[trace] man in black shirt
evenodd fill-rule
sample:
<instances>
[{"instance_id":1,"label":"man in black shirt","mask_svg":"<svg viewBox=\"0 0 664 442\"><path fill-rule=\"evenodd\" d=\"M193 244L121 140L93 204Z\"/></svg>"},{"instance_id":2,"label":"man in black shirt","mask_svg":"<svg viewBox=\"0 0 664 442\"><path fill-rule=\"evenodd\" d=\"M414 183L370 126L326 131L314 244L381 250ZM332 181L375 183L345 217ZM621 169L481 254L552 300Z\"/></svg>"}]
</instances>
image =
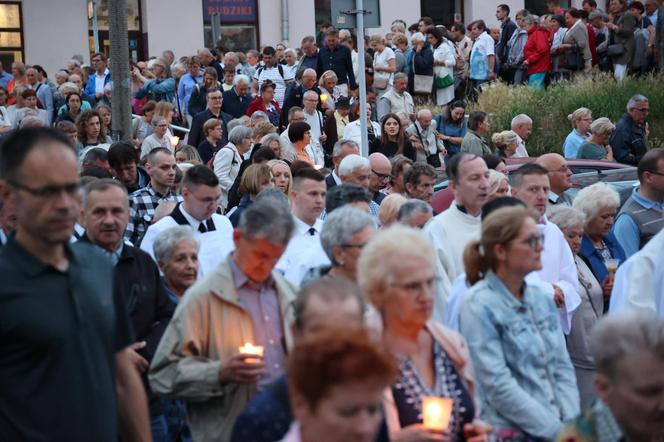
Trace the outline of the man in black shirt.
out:
<instances>
[{"instance_id":1,"label":"man in black shirt","mask_svg":"<svg viewBox=\"0 0 664 442\"><path fill-rule=\"evenodd\" d=\"M327 70L332 70L336 73L338 80L338 84L341 88L344 95L348 96L351 90L357 89L356 81L353 70L351 52L346 46L338 44L339 39L338 34L338 30L332 28L327 31L326 45L321 47L318 53L317 72L319 79Z\"/></svg>"},{"instance_id":2,"label":"man in black shirt","mask_svg":"<svg viewBox=\"0 0 664 442\"><path fill-rule=\"evenodd\" d=\"M80 201L76 156L65 137L53 129L32 128L18 131L7 138L0 148L0 197L4 200L11 199L16 207L17 230L0 252L0 417L0 441L31 440L117 442L119 434L123 440L142 441L150 440L146 399L136 367L132 333L124 303L113 292L113 269L108 258L92 246L84 243L68 244L80 211Z\"/></svg>"}]
</instances>

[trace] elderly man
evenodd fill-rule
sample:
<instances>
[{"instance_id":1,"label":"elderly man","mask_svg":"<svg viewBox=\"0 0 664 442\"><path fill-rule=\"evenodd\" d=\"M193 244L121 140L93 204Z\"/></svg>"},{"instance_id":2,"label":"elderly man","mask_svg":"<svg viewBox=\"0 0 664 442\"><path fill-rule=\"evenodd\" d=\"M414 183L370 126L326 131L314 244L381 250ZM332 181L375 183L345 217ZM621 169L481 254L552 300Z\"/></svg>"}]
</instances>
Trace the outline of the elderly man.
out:
<instances>
[{"instance_id":1,"label":"elderly man","mask_svg":"<svg viewBox=\"0 0 664 442\"><path fill-rule=\"evenodd\" d=\"M519 114L512 119L511 124L511 130L517 134L517 148L513 158L524 157L529 157L525 143L532 132L533 122L531 118L525 114Z\"/></svg>"},{"instance_id":2,"label":"elderly man","mask_svg":"<svg viewBox=\"0 0 664 442\"><path fill-rule=\"evenodd\" d=\"M245 115L250 102L252 98L249 93L250 78L241 74L236 74L233 80L233 87L227 91L222 93L222 105L221 110L234 118L239 118Z\"/></svg>"},{"instance_id":3,"label":"elderly man","mask_svg":"<svg viewBox=\"0 0 664 442\"><path fill-rule=\"evenodd\" d=\"M637 166L641 159L649 149L648 134L648 124L646 120L649 114L649 99L642 95L635 95L627 102L627 111L617 123L616 128L609 141L612 148L614 157L617 162L630 165Z\"/></svg>"},{"instance_id":4,"label":"elderly man","mask_svg":"<svg viewBox=\"0 0 664 442\"><path fill-rule=\"evenodd\" d=\"M312 69L315 71L317 67L318 57L318 49L316 45L316 41L314 36L305 36L301 41L301 50L303 55L299 61L299 66L296 75L303 71L307 69Z\"/></svg>"},{"instance_id":5,"label":"elderly man","mask_svg":"<svg viewBox=\"0 0 664 442\"><path fill-rule=\"evenodd\" d=\"M327 137L324 131L324 117L322 112L317 109L319 102L319 94L314 90L306 90L303 95L303 109L305 121L310 127L310 142L315 148L319 149L322 156L323 149L323 145L326 141Z\"/></svg>"},{"instance_id":6,"label":"elderly man","mask_svg":"<svg viewBox=\"0 0 664 442\"><path fill-rule=\"evenodd\" d=\"M223 78L223 68L220 63L213 55L211 51L207 48L202 48L197 51L197 55L201 64L202 68L210 67L216 70L217 75L217 79Z\"/></svg>"},{"instance_id":7,"label":"elderly man","mask_svg":"<svg viewBox=\"0 0 664 442\"><path fill-rule=\"evenodd\" d=\"M236 75L241 75L243 70L239 62L240 61L238 55L234 52L228 52L224 54L223 61L224 68L229 67L233 69Z\"/></svg>"},{"instance_id":8,"label":"elderly man","mask_svg":"<svg viewBox=\"0 0 664 442\"><path fill-rule=\"evenodd\" d=\"M401 112L414 118L414 104L412 96L407 92L408 82L408 75L402 72L399 72L394 75L392 88L382 95L377 102L377 117L380 122L383 117L389 113L397 114Z\"/></svg>"},{"instance_id":9,"label":"elderly man","mask_svg":"<svg viewBox=\"0 0 664 442\"><path fill-rule=\"evenodd\" d=\"M428 204L429 204L433 195L433 191L437 176L436 170L431 165L424 163L415 163L404 173L403 178L404 187L406 195L408 198L421 200Z\"/></svg>"},{"instance_id":10,"label":"elderly man","mask_svg":"<svg viewBox=\"0 0 664 442\"><path fill-rule=\"evenodd\" d=\"M339 175L343 184L355 184L369 189L371 176L371 164L369 159L353 154L347 156L340 162L339 169ZM374 201L372 200L369 205L369 209L371 214L376 217L378 216L379 205ZM326 212L322 214L323 219L325 218Z\"/></svg>"},{"instance_id":11,"label":"elderly man","mask_svg":"<svg viewBox=\"0 0 664 442\"><path fill-rule=\"evenodd\" d=\"M548 153L539 157L536 161L536 163L547 169L549 178L550 188L548 196L548 200L550 205L560 204L571 205L572 201L571 196L565 192L572 187L571 179L572 172L567 165L565 158L556 153Z\"/></svg>"},{"instance_id":12,"label":"elderly man","mask_svg":"<svg viewBox=\"0 0 664 442\"><path fill-rule=\"evenodd\" d=\"M488 201L489 171L485 162L481 157L470 154L460 153L452 158L448 164L447 171L450 181L450 186L454 194L454 201L448 209L439 214L425 227L424 231L430 236L438 258L439 271L447 282L454 281L458 275L464 272L463 255L466 245L480 236L482 206Z\"/></svg>"},{"instance_id":13,"label":"elderly man","mask_svg":"<svg viewBox=\"0 0 664 442\"><path fill-rule=\"evenodd\" d=\"M222 126L223 136L220 142L221 145L225 145L228 141L228 134L227 125L233 118L233 116L223 111L222 112L223 100L222 91L219 89L208 91L206 100L207 104L206 110L200 112L194 116L187 141L188 144L197 147L205 138L203 135L203 126L210 118L216 118L222 122Z\"/></svg>"},{"instance_id":14,"label":"elderly man","mask_svg":"<svg viewBox=\"0 0 664 442\"><path fill-rule=\"evenodd\" d=\"M297 160L295 149L289 138L288 134L291 123L304 122L305 118L304 112L302 108L297 106L293 106L289 109L288 116L288 124L285 129L280 135L280 140L282 151L282 157L288 161L292 162ZM257 111L252 115L252 119L259 111Z\"/></svg>"},{"instance_id":15,"label":"elderly man","mask_svg":"<svg viewBox=\"0 0 664 442\"><path fill-rule=\"evenodd\" d=\"M0 431L4 440L67 440L113 442L121 436L123 440L150 440L147 403L135 361L134 340L125 303L113 290L113 268L108 257L94 246L80 242L70 245L69 240L81 211L77 159L66 137L53 129L35 128L16 132L5 139L0 148L0 199L12 202L16 209L17 229L2 249L0 276L3 283L0 289L0 408L2 412Z\"/></svg>"},{"instance_id":16,"label":"elderly man","mask_svg":"<svg viewBox=\"0 0 664 442\"><path fill-rule=\"evenodd\" d=\"M512 195L525 203L532 210L536 211L540 217L541 231L544 235L544 249L541 255L542 269L537 272L540 280L549 283L552 288L552 295L559 311L559 317L563 331L568 334L571 328L571 314L581 303L579 295L578 279L574 258L561 230L554 224L548 221L545 214L548 204L548 197L550 189L548 170L538 164L527 163L512 173Z\"/></svg>"},{"instance_id":17,"label":"elderly man","mask_svg":"<svg viewBox=\"0 0 664 442\"><path fill-rule=\"evenodd\" d=\"M245 407L257 388L264 388L283 374L286 355L292 344L289 307L294 297L293 287L273 268L286 248L294 228L294 222L286 207L273 199L267 198L254 203L244 211L234 232L235 251L211 273L190 288L180 302L175 314L160 343L150 369L150 385L156 393L186 400L189 423L193 439L201 442L229 440L235 420ZM242 348L247 342L263 348L262 355L242 353Z\"/></svg>"},{"instance_id":18,"label":"elderly man","mask_svg":"<svg viewBox=\"0 0 664 442\"><path fill-rule=\"evenodd\" d=\"M332 171L325 180L328 190L335 186L343 184L339 175L339 166L342 160L347 156L352 154L359 155L360 153L358 144L354 141L343 138L336 142L333 148L332 155L333 170Z\"/></svg>"},{"instance_id":19,"label":"elderly man","mask_svg":"<svg viewBox=\"0 0 664 442\"><path fill-rule=\"evenodd\" d=\"M444 157L447 153L442 140L436 136L436 123L433 119L432 112L428 109L422 109L417 112L416 121L409 126L406 130L406 134L410 139L416 150L416 162L427 163L435 167L441 167L440 155Z\"/></svg>"},{"instance_id":20,"label":"elderly man","mask_svg":"<svg viewBox=\"0 0 664 442\"><path fill-rule=\"evenodd\" d=\"M660 375L664 369L664 321L649 312L631 311L605 317L593 329L590 338L590 346L597 368L596 387L600 398L591 407L565 426L558 436L557 441L585 440L610 441L631 440L656 441L664 434L664 420L661 413L662 393L664 389L664 377Z\"/></svg>"},{"instance_id":21,"label":"elderly man","mask_svg":"<svg viewBox=\"0 0 664 442\"><path fill-rule=\"evenodd\" d=\"M168 434L164 409L160 399L152 393L148 387L146 371L164 331L173 313L175 307L166 294L157 266L149 255L137 248L124 244L123 236L129 217L128 194L121 182L110 179L102 179L90 182L83 190L83 201L82 224L87 231L81 240L100 247L110 259L115 268L114 289L116 293L126 304L137 343L133 345L138 365L143 374L143 379L149 401L153 436Z\"/></svg>"},{"instance_id":22,"label":"elderly man","mask_svg":"<svg viewBox=\"0 0 664 442\"><path fill-rule=\"evenodd\" d=\"M664 149L653 149L645 154L639 163L637 171L639 180L639 187L633 190L631 195L622 207L615 221L613 231L628 258L646 245L651 238L664 228L664 178Z\"/></svg>"},{"instance_id":23,"label":"elderly man","mask_svg":"<svg viewBox=\"0 0 664 442\"><path fill-rule=\"evenodd\" d=\"M141 249L154 258L154 240L161 232L177 225L188 226L201 238L201 249L199 255L199 272L201 277L212 271L233 249L232 233L233 228L229 220L216 212L221 194L218 178L211 169L204 165L196 165L186 171L180 185L183 202L177 205L170 215L163 218L149 227L141 243Z\"/></svg>"},{"instance_id":24,"label":"elderly man","mask_svg":"<svg viewBox=\"0 0 664 442\"><path fill-rule=\"evenodd\" d=\"M294 106L302 108L304 105L303 101L304 93L311 90L320 94L317 84L317 75L315 69L310 68L303 71L298 85L290 89L284 101L282 109L282 125L287 125L287 116L290 109ZM319 102L316 102L316 107L320 107Z\"/></svg>"},{"instance_id":25,"label":"elderly man","mask_svg":"<svg viewBox=\"0 0 664 442\"><path fill-rule=\"evenodd\" d=\"M368 189L372 194L372 199L376 204L380 205L383 200L386 196L385 194L381 192L387 185L391 176L391 171L392 167L389 159L381 153L374 153L369 156L371 171Z\"/></svg>"},{"instance_id":26,"label":"elderly man","mask_svg":"<svg viewBox=\"0 0 664 442\"><path fill-rule=\"evenodd\" d=\"M146 170L150 178L149 184L131 194L129 198L130 208L130 219L125 232L125 239L136 246L138 246L152 221L157 206L164 201L172 201L181 202L182 198L176 191L175 185L176 165L175 159L171 151L163 146L152 150L146 157Z\"/></svg>"},{"instance_id":27,"label":"elderly man","mask_svg":"<svg viewBox=\"0 0 664 442\"><path fill-rule=\"evenodd\" d=\"M399 209L396 219L399 223L422 230L433 216L433 211L430 205L421 200L411 199L403 204Z\"/></svg>"}]
</instances>

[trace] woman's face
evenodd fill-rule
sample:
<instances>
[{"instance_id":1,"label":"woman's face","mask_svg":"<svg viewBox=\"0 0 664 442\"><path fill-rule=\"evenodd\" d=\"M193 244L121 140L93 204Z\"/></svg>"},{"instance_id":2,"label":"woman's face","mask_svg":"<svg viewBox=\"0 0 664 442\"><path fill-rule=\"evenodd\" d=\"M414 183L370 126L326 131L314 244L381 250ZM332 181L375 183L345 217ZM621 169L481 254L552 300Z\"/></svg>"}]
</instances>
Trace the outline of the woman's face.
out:
<instances>
[{"instance_id":1,"label":"woman's face","mask_svg":"<svg viewBox=\"0 0 664 442\"><path fill-rule=\"evenodd\" d=\"M154 110L150 110L146 112L145 113L144 118L146 122L150 123L151 122L154 115Z\"/></svg>"},{"instance_id":2,"label":"woman's face","mask_svg":"<svg viewBox=\"0 0 664 442\"><path fill-rule=\"evenodd\" d=\"M246 153L251 147L254 141L250 138L246 138L242 140L242 141L237 147L239 152L242 154Z\"/></svg>"},{"instance_id":3,"label":"woman's face","mask_svg":"<svg viewBox=\"0 0 664 442\"><path fill-rule=\"evenodd\" d=\"M602 238L607 236L614 223L614 218L617 210L613 207L602 207L594 218L590 219L587 223L586 228L586 234L592 238Z\"/></svg>"},{"instance_id":4,"label":"woman's face","mask_svg":"<svg viewBox=\"0 0 664 442\"><path fill-rule=\"evenodd\" d=\"M571 226L564 229L562 231L567 242L573 254L576 255L579 253L581 246L582 238L584 234L584 229L582 225L574 225L576 226Z\"/></svg>"},{"instance_id":5,"label":"woman's face","mask_svg":"<svg viewBox=\"0 0 664 442\"><path fill-rule=\"evenodd\" d=\"M208 89L212 87L216 82L216 78L214 76L210 75L204 75L204 85L206 89Z\"/></svg>"},{"instance_id":6,"label":"woman's face","mask_svg":"<svg viewBox=\"0 0 664 442\"><path fill-rule=\"evenodd\" d=\"M519 235L507 245L499 246L504 252L503 256L498 256L499 266L503 266L507 271L522 277L533 271L540 270L542 267L540 256L543 249L543 235L539 230L534 220L528 217L522 224Z\"/></svg>"},{"instance_id":7,"label":"woman's face","mask_svg":"<svg viewBox=\"0 0 664 442\"><path fill-rule=\"evenodd\" d=\"M272 88L268 88L263 91L262 96L263 100L267 103L269 103L273 101L274 97L274 89Z\"/></svg>"},{"instance_id":8,"label":"woman's face","mask_svg":"<svg viewBox=\"0 0 664 442\"><path fill-rule=\"evenodd\" d=\"M403 193L405 189L403 179L404 175L411 167L411 165L407 164L405 164L402 169L401 173L397 174L394 178L393 176L392 185L392 189L394 192Z\"/></svg>"},{"instance_id":9,"label":"woman's face","mask_svg":"<svg viewBox=\"0 0 664 442\"><path fill-rule=\"evenodd\" d=\"M37 100L36 96L29 96L23 100L26 107L33 109L35 109L37 104Z\"/></svg>"},{"instance_id":10,"label":"woman's face","mask_svg":"<svg viewBox=\"0 0 664 442\"><path fill-rule=\"evenodd\" d=\"M223 130L221 124L220 124L209 130L208 135L209 138L216 142L222 139L223 137Z\"/></svg>"},{"instance_id":11,"label":"woman's face","mask_svg":"<svg viewBox=\"0 0 664 442\"><path fill-rule=\"evenodd\" d=\"M427 40L431 46L435 47L438 45L438 41L436 37L432 34L427 34Z\"/></svg>"},{"instance_id":12,"label":"woman's face","mask_svg":"<svg viewBox=\"0 0 664 442\"><path fill-rule=\"evenodd\" d=\"M580 119L579 119L576 124L576 128L579 133L584 136L590 132L590 127L593 121L591 112L587 114Z\"/></svg>"},{"instance_id":13,"label":"woman's face","mask_svg":"<svg viewBox=\"0 0 664 442\"><path fill-rule=\"evenodd\" d=\"M167 130L169 124L165 121L161 121L155 126L154 127L154 131L155 135L159 138L162 138L165 134Z\"/></svg>"},{"instance_id":14,"label":"woman's face","mask_svg":"<svg viewBox=\"0 0 664 442\"><path fill-rule=\"evenodd\" d=\"M506 174L507 172L507 167L505 162L503 161L501 161L496 165L495 170L501 173Z\"/></svg>"},{"instance_id":15,"label":"woman's face","mask_svg":"<svg viewBox=\"0 0 664 442\"><path fill-rule=\"evenodd\" d=\"M100 108L99 111L104 127L109 128L110 128L112 115L110 111L108 109L104 108Z\"/></svg>"},{"instance_id":16,"label":"woman's face","mask_svg":"<svg viewBox=\"0 0 664 442\"><path fill-rule=\"evenodd\" d=\"M198 64L193 64L189 66L189 72L191 76L195 78L196 77L199 75L200 71L200 65Z\"/></svg>"},{"instance_id":17,"label":"woman's face","mask_svg":"<svg viewBox=\"0 0 664 442\"><path fill-rule=\"evenodd\" d=\"M319 400L314 409L304 400L294 400L294 413L302 428L302 432L313 436L317 442L351 441L356 442L372 442L376 438L382 418L382 394L385 386L377 382L365 381L356 381L332 386L326 396Z\"/></svg>"},{"instance_id":18,"label":"woman's face","mask_svg":"<svg viewBox=\"0 0 664 442\"><path fill-rule=\"evenodd\" d=\"M499 198L508 196L509 186L507 178L503 179L502 178L496 190L493 193L489 195L489 200L491 200Z\"/></svg>"},{"instance_id":19,"label":"woman's face","mask_svg":"<svg viewBox=\"0 0 664 442\"><path fill-rule=\"evenodd\" d=\"M88 121L86 127L86 135L89 140L97 140L99 136L101 128L101 124L99 118L96 116L92 116Z\"/></svg>"},{"instance_id":20,"label":"woman's face","mask_svg":"<svg viewBox=\"0 0 664 442\"><path fill-rule=\"evenodd\" d=\"M165 118L167 123L170 125L172 122L173 115L173 111L167 111L163 118Z\"/></svg>"},{"instance_id":21,"label":"woman's face","mask_svg":"<svg viewBox=\"0 0 664 442\"><path fill-rule=\"evenodd\" d=\"M5 105L7 101L8 97L7 92L3 91L5 90L0 90L0 105Z\"/></svg>"},{"instance_id":22,"label":"woman's face","mask_svg":"<svg viewBox=\"0 0 664 442\"><path fill-rule=\"evenodd\" d=\"M381 311L385 327L407 326L414 327L418 326L423 327L432 314L436 285L436 274L432 264L426 257L410 254L402 256L392 256L384 265L392 266L392 277L383 292L381 305L375 306Z\"/></svg>"},{"instance_id":23,"label":"woman's face","mask_svg":"<svg viewBox=\"0 0 664 442\"><path fill-rule=\"evenodd\" d=\"M183 152L182 150L175 153L175 157L176 163L180 163L187 162L188 160L187 156L184 151Z\"/></svg>"},{"instance_id":24,"label":"woman's face","mask_svg":"<svg viewBox=\"0 0 664 442\"><path fill-rule=\"evenodd\" d=\"M465 108L461 107L457 107L452 109L450 113L451 117L454 122L460 122L465 116Z\"/></svg>"},{"instance_id":25,"label":"woman's face","mask_svg":"<svg viewBox=\"0 0 664 442\"><path fill-rule=\"evenodd\" d=\"M172 247L169 259L164 263L160 263L161 270L163 271L164 277L168 286L182 292L192 285L196 281L199 267L198 256L198 248L195 242L188 240L180 240Z\"/></svg>"},{"instance_id":26,"label":"woman's face","mask_svg":"<svg viewBox=\"0 0 664 442\"><path fill-rule=\"evenodd\" d=\"M268 145L268 146L275 154L277 158L281 158L281 153L282 155L280 143L278 140L272 140Z\"/></svg>"},{"instance_id":27,"label":"woman's face","mask_svg":"<svg viewBox=\"0 0 664 442\"><path fill-rule=\"evenodd\" d=\"M347 244L339 246L339 253L334 256L339 266L343 268L346 274L356 276L357 263L363 247L372 239L375 234L375 228L368 226L353 235L351 241Z\"/></svg>"},{"instance_id":28,"label":"woman's face","mask_svg":"<svg viewBox=\"0 0 664 442\"><path fill-rule=\"evenodd\" d=\"M399 121L393 118L389 118L385 121L384 126L384 130L388 136L392 137L396 137L399 133L401 125Z\"/></svg>"},{"instance_id":29,"label":"woman's face","mask_svg":"<svg viewBox=\"0 0 664 442\"><path fill-rule=\"evenodd\" d=\"M275 164L272 168L272 172L274 180L274 186L283 192L287 193L290 182L290 170L287 165L281 164Z\"/></svg>"},{"instance_id":30,"label":"woman's face","mask_svg":"<svg viewBox=\"0 0 664 442\"><path fill-rule=\"evenodd\" d=\"M77 113L80 109L81 105L81 101L79 97L74 95L73 95L69 97L68 104L69 108L72 113Z\"/></svg>"},{"instance_id":31,"label":"woman's face","mask_svg":"<svg viewBox=\"0 0 664 442\"><path fill-rule=\"evenodd\" d=\"M517 148L517 144L515 143L514 143L507 146L506 147L504 151L507 158L512 157L515 153Z\"/></svg>"},{"instance_id":32,"label":"woman's face","mask_svg":"<svg viewBox=\"0 0 664 442\"><path fill-rule=\"evenodd\" d=\"M330 92L332 92L334 88L337 84L337 80L336 78L332 76L328 76L324 82L324 87Z\"/></svg>"},{"instance_id":33,"label":"woman's face","mask_svg":"<svg viewBox=\"0 0 664 442\"><path fill-rule=\"evenodd\" d=\"M15 77L19 78L21 77L21 73L19 69L16 65L12 65L11 72L12 70L12 76Z\"/></svg>"},{"instance_id":34,"label":"woman's face","mask_svg":"<svg viewBox=\"0 0 664 442\"><path fill-rule=\"evenodd\" d=\"M611 131L607 131L603 133L593 133L593 137L599 145L603 146L607 145L613 132L612 129Z\"/></svg>"}]
</instances>

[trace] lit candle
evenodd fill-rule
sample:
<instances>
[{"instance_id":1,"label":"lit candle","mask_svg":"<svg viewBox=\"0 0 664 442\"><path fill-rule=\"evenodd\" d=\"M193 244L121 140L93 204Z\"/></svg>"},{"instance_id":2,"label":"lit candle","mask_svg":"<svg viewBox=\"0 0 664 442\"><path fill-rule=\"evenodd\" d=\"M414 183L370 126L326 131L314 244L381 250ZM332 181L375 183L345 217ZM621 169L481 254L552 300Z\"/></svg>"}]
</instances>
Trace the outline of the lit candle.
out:
<instances>
[{"instance_id":1,"label":"lit candle","mask_svg":"<svg viewBox=\"0 0 664 442\"><path fill-rule=\"evenodd\" d=\"M327 100L329 98L327 94L323 93L321 94L320 95L320 99L322 103L325 103Z\"/></svg>"},{"instance_id":2,"label":"lit candle","mask_svg":"<svg viewBox=\"0 0 664 442\"><path fill-rule=\"evenodd\" d=\"M175 136L171 136L170 138L171 144L174 148L175 147L178 145L179 141L179 137Z\"/></svg>"},{"instance_id":3,"label":"lit candle","mask_svg":"<svg viewBox=\"0 0 664 442\"><path fill-rule=\"evenodd\" d=\"M254 355L261 357L263 357L264 350L263 346L255 346L248 342L243 346L238 347L241 354ZM255 362L258 360L251 358L246 359L247 362Z\"/></svg>"},{"instance_id":4,"label":"lit candle","mask_svg":"<svg viewBox=\"0 0 664 442\"><path fill-rule=\"evenodd\" d=\"M453 400L450 398L445 398L430 396L422 398L422 405L423 423L426 428L434 430L444 430L448 427L453 405Z\"/></svg>"},{"instance_id":5,"label":"lit candle","mask_svg":"<svg viewBox=\"0 0 664 442\"><path fill-rule=\"evenodd\" d=\"M620 263L620 259L607 259L606 262L606 266L609 276L610 280L613 281L615 274Z\"/></svg>"}]
</instances>

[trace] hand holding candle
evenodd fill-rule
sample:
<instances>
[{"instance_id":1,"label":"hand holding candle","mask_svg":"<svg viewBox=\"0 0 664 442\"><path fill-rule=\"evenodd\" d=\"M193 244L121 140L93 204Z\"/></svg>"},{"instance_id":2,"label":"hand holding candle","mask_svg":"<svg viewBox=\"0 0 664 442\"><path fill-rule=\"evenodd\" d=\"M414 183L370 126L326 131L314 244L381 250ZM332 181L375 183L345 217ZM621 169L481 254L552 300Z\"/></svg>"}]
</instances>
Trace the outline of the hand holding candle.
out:
<instances>
[{"instance_id":1,"label":"hand holding candle","mask_svg":"<svg viewBox=\"0 0 664 442\"><path fill-rule=\"evenodd\" d=\"M248 342L244 345L239 347L239 352L242 354L250 355L254 355L258 356L262 358L263 356L264 350L263 346L255 346ZM249 363L255 359L246 359Z\"/></svg>"},{"instance_id":2,"label":"hand holding candle","mask_svg":"<svg viewBox=\"0 0 664 442\"><path fill-rule=\"evenodd\" d=\"M425 428L435 430L444 430L448 427L451 415L453 404L453 400L450 398L444 398L432 396L427 396L422 398L422 409L423 421Z\"/></svg>"},{"instance_id":3,"label":"hand holding candle","mask_svg":"<svg viewBox=\"0 0 664 442\"><path fill-rule=\"evenodd\" d=\"M611 282L612 282L615 276L615 272L616 272L620 262L618 259L610 259L606 260L606 267L608 272L608 276Z\"/></svg>"}]
</instances>

